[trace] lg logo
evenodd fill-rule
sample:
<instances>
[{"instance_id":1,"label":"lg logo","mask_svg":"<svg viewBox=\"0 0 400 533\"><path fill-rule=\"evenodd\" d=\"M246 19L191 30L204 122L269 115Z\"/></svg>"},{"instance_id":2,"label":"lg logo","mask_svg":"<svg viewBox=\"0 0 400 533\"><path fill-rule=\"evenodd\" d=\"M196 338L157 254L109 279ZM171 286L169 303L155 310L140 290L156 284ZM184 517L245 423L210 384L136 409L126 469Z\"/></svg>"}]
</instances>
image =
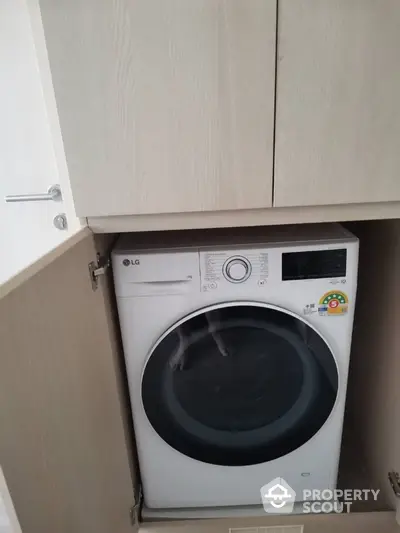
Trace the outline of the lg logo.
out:
<instances>
[{"instance_id":1,"label":"lg logo","mask_svg":"<svg viewBox=\"0 0 400 533\"><path fill-rule=\"evenodd\" d=\"M140 265L140 260L138 259L134 260L124 259L122 263L123 263L123 265L127 267L130 266L136 266Z\"/></svg>"}]
</instances>

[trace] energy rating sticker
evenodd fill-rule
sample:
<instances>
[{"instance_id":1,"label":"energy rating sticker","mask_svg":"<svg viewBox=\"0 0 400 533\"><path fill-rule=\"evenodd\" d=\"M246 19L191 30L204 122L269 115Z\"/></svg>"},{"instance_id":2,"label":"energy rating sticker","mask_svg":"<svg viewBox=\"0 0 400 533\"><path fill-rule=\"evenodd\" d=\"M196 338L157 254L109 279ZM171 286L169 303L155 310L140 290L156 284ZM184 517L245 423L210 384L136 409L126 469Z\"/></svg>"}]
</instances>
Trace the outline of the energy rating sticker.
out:
<instances>
[{"instance_id":1,"label":"energy rating sticker","mask_svg":"<svg viewBox=\"0 0 400 533\"><path fill-rule=\"evenodd\" d=\"M344 292L340 291L329 291L321 298L319 302L318 311L321 316L336 316L346 314L348 310L349 301L347 296Z\"/></svg>"}]
</instances>

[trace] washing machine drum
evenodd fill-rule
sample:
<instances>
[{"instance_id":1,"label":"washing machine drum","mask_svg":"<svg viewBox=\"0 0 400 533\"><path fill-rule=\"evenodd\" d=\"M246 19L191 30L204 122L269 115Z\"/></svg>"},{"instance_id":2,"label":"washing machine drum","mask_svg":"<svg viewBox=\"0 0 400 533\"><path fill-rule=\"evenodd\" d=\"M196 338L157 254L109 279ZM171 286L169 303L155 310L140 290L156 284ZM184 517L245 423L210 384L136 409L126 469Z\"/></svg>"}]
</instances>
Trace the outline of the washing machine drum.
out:
<instances>
[{"instance_id":1,"label":"washing machine drum","mask_svg":"<svg viewBox=\"0 0 400 533\"><path fill-rule=\"evenodd\" d=\"M187 317L168 330L151 352L143 374L142 395L144 408L151 425L163 440L178 451L194 459L211 464L233 466L258 464L284 456L303 445L321 429L332 411L338 392L338 374L335 359L329 347L319 334L302 320L283 310L257 304L228 303L223 305L210 307Z\"/></svg>"}]
</instances>

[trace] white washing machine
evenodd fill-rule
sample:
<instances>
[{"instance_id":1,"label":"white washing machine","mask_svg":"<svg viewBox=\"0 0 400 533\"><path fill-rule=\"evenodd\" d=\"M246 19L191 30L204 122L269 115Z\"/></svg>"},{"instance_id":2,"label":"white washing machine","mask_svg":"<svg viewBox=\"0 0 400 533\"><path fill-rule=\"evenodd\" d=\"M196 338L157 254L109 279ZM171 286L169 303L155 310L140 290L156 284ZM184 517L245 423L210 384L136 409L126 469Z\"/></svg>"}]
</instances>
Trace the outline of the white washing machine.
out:
<instances>
[{"instance_id":1,"label":"white washing machine","mask_svg":"<svg viewBox=\"0 0 400 533\"><path fill-rule=\"evenodd\" d=\"M260 504L260 487L280 476L295 490L297 500L301 500L303 489L334 489L337 478L357 283L358 239L338 224L257 229L233 240L223 235L197 242L193 235L175 237L167 234L122 237L113 253L113 269L145 503L151 509L190 508Z\"/></svg>"}]
</instances>

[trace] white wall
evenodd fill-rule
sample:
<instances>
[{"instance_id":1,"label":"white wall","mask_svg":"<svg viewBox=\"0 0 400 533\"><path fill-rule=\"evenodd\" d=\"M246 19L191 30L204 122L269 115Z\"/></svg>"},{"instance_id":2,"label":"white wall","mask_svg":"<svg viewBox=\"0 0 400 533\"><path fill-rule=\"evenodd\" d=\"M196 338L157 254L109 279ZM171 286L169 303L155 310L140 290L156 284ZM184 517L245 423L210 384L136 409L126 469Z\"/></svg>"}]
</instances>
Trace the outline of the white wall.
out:
<instances>
[{"instance_id":1,"label":"white wall","mask_svg":"<svg viewBox=\"0 0 400 533\"><path fill-rule=\"evenodd\" d=\"M67 170L52 85L39 9L36 0L7 0L1 0L0 5L0 250L0 284L56 246L78 229L80 224L73 210ZM60 182L65 200L61 203L52 202L5 204L4 195L45 192L49 186ZM69 227L68 231L57 230L53 225L53 217L60 212L67 212Z\"/></svg>"},{"instance_id":2,"label":"white wall","mask_svg":"<svg viewBox=\"0 0 400 533\"><path fill-rule=\"evenodd\" d=\"M21 533L21 529L17 518L12 500L4 476L3 472L0 465L0 533Z\"/></svg>"}]
</instances>

